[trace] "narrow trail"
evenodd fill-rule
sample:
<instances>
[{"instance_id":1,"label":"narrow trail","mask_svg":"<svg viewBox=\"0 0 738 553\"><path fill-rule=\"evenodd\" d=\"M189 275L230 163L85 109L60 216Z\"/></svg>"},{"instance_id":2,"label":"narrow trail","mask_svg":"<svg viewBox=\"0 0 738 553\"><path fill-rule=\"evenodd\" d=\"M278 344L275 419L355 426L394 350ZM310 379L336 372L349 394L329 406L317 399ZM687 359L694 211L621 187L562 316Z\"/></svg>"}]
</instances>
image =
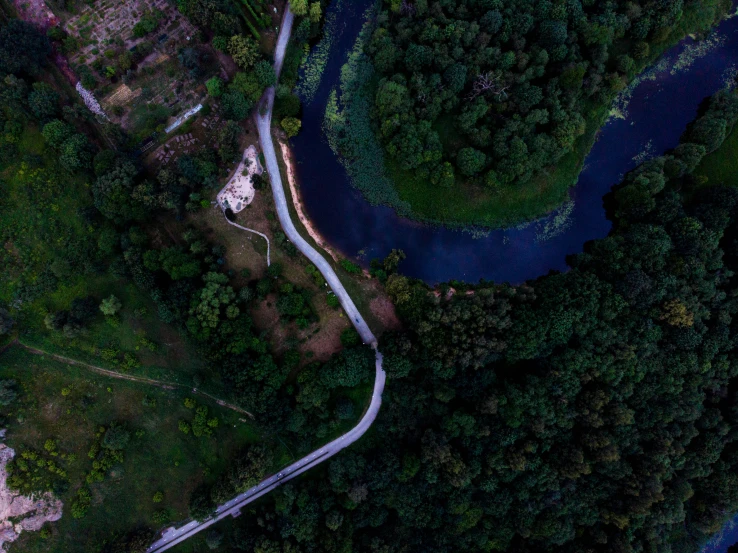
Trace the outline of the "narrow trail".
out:
<instances>
[{"instance_id":1,"label":"narrow trail","mask_svg":"<svg viewBox=\"0 0 738 553\"><path fill-rule=\"evenodd\" d=\"M125 374L93 365L71 358L39 349L23 344L16 339L12 342L0 350L0 354L15 345L24 349L35 355L44 355L66 364L81 367L98 374L113 378L146 384L164 389L181 389L190 391L190 393L204 397L214 401L220 406L247 416L254 420L255 418L253 414L235 405L200 390L181 384Z\"/></svg>"},{"instance_id":2,"label":"narrow trail","mask_svg":"<svg viewBox=\"0 0 738 553\"><path fill-rule=\"evenodd\" d=\"M375 381L370 403L356 426L343 435L265 479L257 485L218 506L213 515L203 521L193 520L178 528L172 527L166 529L148 549L147 553L160 553L184 541L229 516L236 517L246 505L270 492L282 484L320 464L361 438L372 425L381 406L386 375L383 369L383 358L377 347L377 341L332 267L325 258L300 235L291 219L271 134L272 111L276 89L272 87L266 91L255 117L280 223L289 240L316 266L340 301L343 308L365 344L371 345L375 351ZM287 44L289 40L294 18L288 2L284 16L276 48L274 68L278 78L281 69Z\"/></svg>"},{"instance_id":3,"label":"narrow trail","mask_svg":"<svg viewBox=\"0 0 738 553\"><path fill-rule=\"evenodd\" d=\"M270 242L268 237L264 234L258 231L248 228L242 226L228 219L228 218L223 211L225 221L226 219L227 223L241 230L247 231L253 233L262 237L266 240L267 244L267 266L270 267Z\"/></svg>"}]
</instances>

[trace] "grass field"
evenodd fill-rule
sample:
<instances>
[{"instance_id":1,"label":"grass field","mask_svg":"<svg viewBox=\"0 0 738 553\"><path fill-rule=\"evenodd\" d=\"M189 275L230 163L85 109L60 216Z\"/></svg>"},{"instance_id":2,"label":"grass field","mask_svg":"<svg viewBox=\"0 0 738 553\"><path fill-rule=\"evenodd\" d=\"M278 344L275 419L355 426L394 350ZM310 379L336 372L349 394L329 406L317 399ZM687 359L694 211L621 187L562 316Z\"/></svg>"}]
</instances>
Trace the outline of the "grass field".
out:
<instances>
[{"instance_id":1,"label":"grass field","mask_svg":"<svg viewBox=\"0 0 738 553\"><path fill-rule=\"evenodd\" d=\"M189 493L200 484L214 481L227 467L238 452L261 439L257 428L236 413L200 399L197 405L206 405L219 422L212 437L196 437L178 430L178 420L192 420L194 411L183 406L187 393L104 377L33 354L18 347L12 347L0 356L0 378L13 378L21 391L17 400L2 412L6 419L8 445L18 450L25 447L41 451L47 438L57 440L59 452L76 455L76 460L68 463L69 487L60 497L65 505L62 519L50 525L53 534L46 540L37 532L26 533L10 547L10 553L60 552L69 553L87 553L101 550L102 543L137 527L159 528L163 525L155 512L172 522L186 518ZM131 436L122 461L109 471L102 482L91 484L92 504L85 518L73 519L69 505L93 464L87 454L100 426L108 426L114 422L123 424ZM274 452L274 469L290 461L291 456L279 442L268 444ZM164 500L156 504L152 498L156 492L163 492Z\"/></svg>"},{"instance_id":2,"label":"grass field","mask_svg":"<svg viewBox=\"0 0 738 553\"><path fill-rule=\"evenodd\" d=\"M90 271L80 269L89 253L80 256L76 253L95 251L100 228L89 225L80 213L92 206L88 177L61 172L56 164L55 154L47 148L37 127L27 126L23 132L19 149L35 161L31 164L17 160L3 165L0 175L6 183L0 214L2 225L0 231L5 247L1 252L7 261L0 271L0 305L14 305L13 316L20 332L19 339L25 344L104 365L108 368L192 384L195 375L203 372L204 366L194 348L173 328L161 322L151 299L129 281L115 277L103 266ZM71 339L46 328L43 320L47 314L68 309L75 298L91 296L98 302L114 293L123 303L119 326L110 326L100 312L80 335ZM52 285L32 293L24 292L43 280L49 269L58 276ZM113 357L104 359L99 356L103 349L119 352ZM209 383L215 393L219 391L219 383L210 378ZM204 373L199 376L201 381L212 375Z\"/></svg>"},{"instance_id":3,"label":"grass field","mask_svg":"<svg viewBox=\"0 0 738 553\"><path fill-rule=\"evenodd\" d=\"M736 126L731 133L719 149L703 158L700 164L694 171L694 175L707 177L706 185L714 185L721 184L731 186L738 186L738 131Z\"/></svg>"}]
</instances>

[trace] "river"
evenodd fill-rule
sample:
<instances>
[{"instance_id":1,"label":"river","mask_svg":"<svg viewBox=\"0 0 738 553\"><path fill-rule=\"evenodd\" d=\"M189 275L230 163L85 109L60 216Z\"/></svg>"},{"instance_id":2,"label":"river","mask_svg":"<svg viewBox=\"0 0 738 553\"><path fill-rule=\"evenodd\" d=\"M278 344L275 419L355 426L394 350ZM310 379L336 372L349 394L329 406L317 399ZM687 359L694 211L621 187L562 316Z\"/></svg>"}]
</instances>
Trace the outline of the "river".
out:
<instances>
[{"instance_id":1,"label":"river","mask_svg":"<svg viewBox=\"0 0 738 553\"><path fill-rule=\"evenodd\" d=\"M391 208L370 205L350 184L346 171L334 155L321 129L329 92L338 85L341 67L354 44L363 23L362 13L374 0L351 0L332 4L331 9L338 9L336 31L326 68L312 101L304 105L302 132L292 140L301 192L308 216L325 239L346 256L365 260L384 257L393 247L403 249L408 256L401 266L402 273L433 284L455 279L476 283L479 279L517 283L554 271L567 270L566 256L583 251L585 242L606 236L611 226L605 215L601 198L637 163L637 157L645 152L658 156L676 145L687 124L694 119L702 101L723 86L738 63L738 16L724 21L710 38L707 45L686 39L665 54L655 69L632 90L625 118L612 118L601 131L577 183L570 193L573 204L560 234L543 238L552 218L532 223L526 227L491 231L484 237L475 237L470 233L422 224L398 217Z\"/></svg>"}]
</instances>

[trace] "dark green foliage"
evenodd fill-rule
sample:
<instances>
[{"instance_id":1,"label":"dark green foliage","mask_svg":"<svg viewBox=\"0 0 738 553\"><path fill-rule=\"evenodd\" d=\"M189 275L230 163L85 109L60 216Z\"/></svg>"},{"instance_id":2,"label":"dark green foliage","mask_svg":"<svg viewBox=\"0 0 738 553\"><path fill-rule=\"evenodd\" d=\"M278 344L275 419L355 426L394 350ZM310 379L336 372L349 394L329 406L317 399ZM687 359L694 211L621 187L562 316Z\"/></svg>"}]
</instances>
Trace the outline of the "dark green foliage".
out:
<instances>
[{"instance_id":1,"label":"dark green foliage","mask_svg":"<svg viewBox=\"0 0 738 553\"><path fill-rule=\"evenodd\" d=\"M347 272L351 274L358 274L362 272L362 270L360 266L347 259L342 259L340 263L342 268Z\"/></svg>"},{"instance_id":2,"label":"dark green foliage","mask_svg":"<svg viewBox=\"0 0 738 553\"><path fill-rule=\"evenodd\" d=\"M15 380L9 379L0 379L0 406L6 407L13 403L17 397L17 389Z\"/></svg>"},{"instance_id":3,"label":"dark green foliage","mask_svg":"<svg viewBox=\"0 0 738 553\"><path fill-rule=\"evenodd\" d=\"M11 317L8 311L3 308L0 308L0 335L9 334L14 324L14 321Z\"/></svg>"},{"instance_id":4,"label":"dark green foliage","mask_svg":"<svg viewBox=\"0 0 738 553\"><path fill-rule=\"evenodd\" d=\"M262 90L267 88L276 84L276 75L272 64L265 60L261 60L255 64L253 71L257 81Z\"/></svg>"},{"instance_id":5,"label":"dark green foliage","mask_svg":"<svg viewBox=\"0 0 738 553\"><path fill-rule=\"evenodd\" d=\"M326 124L336 128L336 147L354 163L375 162L378 158L365 134L373 130L392 161L391 168L409 169L416 178L450 188L455 173L468 183L498 190L535 186L530 182L573 150L585 133L587 119L594 117L592 107L607 106L629 79L646 64L651 47L711 25L728 9L728 3L720 0L664 2L645 0L615 3L601 0L582 2L467 0L403 2L396 0L381 1L373 28L365 31L363 52L370 57L371 67L358 55L350 58L342 78L341 117L333 117L330 102ZM397 199L377 170L356 166L351 170L357 185L372 202L389 203L404 213L408 207ZM724 133L718 122L706 121L694 128L695 141L712 149L710 140L721 141ZM403 184L400 189L421 214L429 212L412 187ZM361 120L360 114L373 113L372 129ZM371 110L363 106L369 93L374 106Z\"/></svg>"},{"instance_id":6,"label":"dark green foliage","mask_svg":"<svg viewBox=\"0 0 738 553\"><path fill-rule=\"evenodd\" d=\"M284 487L276 493L275 503L258 506L254 517L241 520L232 540L245 550L267 541L298 548L309 542L326 551L440 552L485 551L572 553L662 551L693 553L737 511L736 478L738 343L736 288L738 217L738 192L735 188L701 187L685 167L696 165L706 149L685 144L670 154L648 161L626 176L606 202L614 224L611 234L570 259L571 269L516 286L483 283L469 288L458 282L434 295L423 283L406 281L408 294L396 307L405 329L383 335L380 346L388 379L379 416L360 445L327 462L327 477ZM329 386L357 385L364 373L371 379L372 350L346 350L318 371L309 365L298 376L298 404L326 414ZM712 100L704 117L721 119L729 130L737 116L728 117L737 96L721 93ZM401 257L397 251L383 264L373 261L371 269L391 272L388 285L403 277L394 272ZM327 412L340 418L346 404L339 402ZM271 527L259 526L258 520L270 520Z\"/></svg>"},{"instance_id":7,"label":"dark green foliage","mask_svg":"<svg viewBox=\"0 0 738 553\"><path fill-rule=\"evenodd\" d=\"M274 120L281 120L286 117L298 117L301 110L301 103L300 98L285 87L279 86L277 90L274 107Z\"/></svg>"},{"instance_id":8,"label":"dark green foliage","mask_svg":"<svg viewBox=\"0 0 738 553\"><path fill-rule=\"evenodd\" d=\"M340 340L343 346L347 348L354 347L360 344L361 339L357 331L352 327L348 327L341 332Z\"/></svg>"},{"instance_id":9,"label":"dark green foliage","mask_svg":"<svg viewBox=\"0 0 738 553\"><path fill-rule=\"evenodd\" d=\"M46 64L50 49L48 38L39 32L36 27L26 22L15 19L11 19L8 23L0 26L0 74L7 73L23 73L36 74L42 66Z\"/></svg>"},{"instance_id":10,"label":"dark green foliage","mask_svg":"<svg viewBox=\"0 0 738 553\"><path fill-rule=\"evenodd\" d=\"M121 425L112 424L105 432L101 444L103 448L114 450L121 450L125 449L130 438L130 433Z\"/></svg>"},{"instance_id":11,"label":"dark green foliage","mask_svg":"<svg viewBox=\"0 0 738 553\"><path fill-rule=\"evenodd\" d=\"M205 73L206 69L211 62L210 55L205 51L195 46L182 48L178 52L177 57L181 65L188 70L190 76L196 79L202 77Z\"/></svg>"},{"instance_id":12,"label":"dark green foliage","mask_svg":"<svg viewBox=\"0 0 738 553\"><path fill-rule=\"evenodd\" d=\"M52 118L59 112L59 95L51 86L46 83L41 82L37 82L32 84L32 90L28 97L29 108L35 117L42 122Z\"/></svg>"},{"instance_id":13,"label":"dark green foliage","mask_svg":"<svg viewBox=\"0 0 738 553\"><path fill-rule=\"evenodd\" d=\"M155 13L146 13L142 15L140 19L133 27L132 32L135 37L142 37L155 31L159 25L159 21L164 16L160 11Z\"/></svg>"},{"instance_id":14,"label":"dark green foliage","mask_svg":"<svg viewBox=\"0 0 738 553\"><path fill-rule=\"evenodd\" d=\"M469 147L460 150L457 156L457 165L462 175L469 176L473 176L481 172L484 167L486 159L485 154L473 148Z\"/></svg>"},{"instance_id":15,"label":"dark green foliage","mask_svg":"<svg viewBox=\"0 0 738 553\"><path fill-rule=\"evenodd\" d=\"M202 521L209 517L215 508L215 504L212 501L210 495L210 488L203 486L199 486L191 497L189 505L189 516L196 520Z\"/></svg>"},{"instance_id":16,"label":"dark green foliage","mask_svg":"<svg viewBox=\"0 0 738 553\"><path fill-rule=\"evenodd\" d=\"M242 132L241 127L234 121L229 120L218 130L218 143L219 147L218 154L221 160L227 163L233 161L240 154L239 147L239 137Z\"/></svg>"},{"instance_id":17,"label":"dark green foliage","mask_svg":"<svg viewBox=\"0 0 738 553\"><path fill-rule=\"evenodd\" d=\"M129 162L117 163L113 169L98 177L92 188L95 205L103 215L117 222L140 219L146 214L146 207L133 199L133 190L135 186L135 179L138 173L134 165Z\"/></svg>"},{"instance_id":18,"label":"dark green foliage","mask_svg":"<svg viewBox=\"0 0 738 553\"><path fill-rule=\"evenodd\" d=\"M210 530L207 534L205 539L207 545L211 550L215 550L219 548L223 540L223 534L216 530Z\"/></svg>"},{"instance_id":19,"label":"dark green foliage","mask_svg":"<svg viewBox=\"0 0 738 553\"><path fill-rule=\"evenodd\" d=\"M234 465L223 479L216 484L212 491L212 501L217 504L221 503L257 484L266 475L266 468L270 466L272 462L271 452L262 445L256 445L238 455Z\"/></svg>"},{"instance_id":20,"label":"dark green foliage","mask_svg":"<svg viewBox=\"0 0 738 553\"><path fill-rule=\"evenodd\" d=\"M93 164L93 168L96 176L100 177L114 168L117 157L116 153L112 150L102 150L94 157Z\"/></svg>"},{"instance_id":21,"label":"dark green foliage","mask_svg":"<svg viewBox=\"0 0 738 553\"><path fill-rule=\"evenodd\" d=\"M148 528L140 528L131 531L115 540L111 548L111 553L145 553L153 540L155 535L154 531Z\"/></svg>"},{"instance_id":22,"label":"dark green foliage","mask_svg":"<svg viewBox=\"0 0 738 553\"><path fill-rule=\"evenodd\" d=\"M234 121L242 121L249 115L252 105L246 98L243 93L237 90L230 90L223 94L220 99L223 116Z\"/></svg>"}]
</instances>

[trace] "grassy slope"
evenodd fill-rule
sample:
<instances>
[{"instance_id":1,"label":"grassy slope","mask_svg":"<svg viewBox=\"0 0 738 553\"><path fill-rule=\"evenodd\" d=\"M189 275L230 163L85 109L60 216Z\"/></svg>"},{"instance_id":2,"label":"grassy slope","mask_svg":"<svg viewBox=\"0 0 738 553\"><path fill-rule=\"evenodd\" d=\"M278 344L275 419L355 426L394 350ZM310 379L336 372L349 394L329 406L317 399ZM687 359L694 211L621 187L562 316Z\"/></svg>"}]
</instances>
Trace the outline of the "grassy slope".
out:
<instances>
[{"instance_id":1,"label":"grassy slope","mask_svg":"<svg viewBox=\"0 0 738 553\"><path fill-rule=\"evenodd\" d=\"M494 193L479 186L458 181L453 191L436 186L399 167L399 163L387 159L387 172L395 184L401 200L410 204L413 211L412 218L452 226L462 226L475 225L493 227L511 226L522 221L538 218L560 206L568 198L568 189L576 183L586 157L594 143L598 129L606 122L610 108L606 106L589 106L584 114L587 122L586 132L578 139L572 152L567 155L556 165L527 183L517 184ZM679 24L664 41L651 45L651 57L638 69L643 70L686 35L707 30L711 24L698 17L695 8L686 10ZM435 125L441 132L441 139L444 144L458 140L447 121ZM628 52L627 43L613 45L614 54Z\"/></svg>"},{"instance_id":2,"label":"grassy slope","mask_svg":"<svg viewBox=\"0 0 738 553\"><path fill-rule=\"evenodd\" d=\"M415 218L454 226L461 225L474 225L496 227L509 225L536 218L557 208L568 198L568 188L575 183L583 165L585 158L592 146L597 132L606 119L606 110L602 108L591 113L587 120L587 131L575 144L575 150L564 157L557 166L529 181L494 193L479 186L459 181L455 190L450 191L415 176L409 171L402 170L396 161L387 161L388 172L396 184L401 200L411 203Z\"/></svg>"},{"instance_id":3,"label":"grassy slope","mask_svg":"<svg viewBox=\"0 0 738 553\"><path fill-rule=\"evenodd\" d=\"M693 173L698 176L704 176L708 178L707 185L722 184L730 186L738 186L738 127L737 125L719 149L705 157Z\"/></svg>"},{"instance_id":4,"label":"grassy slope","mask_svg":"<svg viewBox=\"0 0 738 553\"><path fill-rule=\"evenodd\" d=\"M119 364L104 361L95 354L95 348L112 347L135 356L142 366L129 369L136 373L190 384L195 373L202 370L203 364L192 346L180 337L177 331L159 320L154 303L130 282L118 280L109 274L85 275L71 274L60 282L56 290L22 306L21 310L12 314L23 331L19 337L22 342L42 349L94 362L112 369L121 369ZM65 231L81 239L95 239L96 230L85 225L84 220L76 215L79 209L92 205L92 200L85 177L62 173L63 185L49 208L26 205L22 187L26 185L19 175L19 164L7 168L1 175L7 183L7 201L10 208L4 211L2 224L21 229L22 243L12 245L30 257L32 251L34 271L39 274L54 257L52 244L45 244L41 238L54 223L58 222ZM71 341L46 329L43 320L47 313L69 308L73 299L90 295L101 300L113 293L122 300L121 325L115 329L104 322L102 315L98 316L85 334ZM28 126L23 132L20 150L28 154L40 156L49 172L57 171L53 152L44 147L43 138L36 127ZM13 301L14 283L4 279L0 284L0 304L7 305ZM157 352L151 352L139 346L143 336L159 345ZM220 384L216 382L210 384L214 392L220 391ZM135 316L134 311L145 308L146 314Z\"/></svg>"},{"instance_id":5,"label":"grassy slope","mask_svg":"<svg viewBox=\"0 0 738 553\"><path fill-rule=\"evenodd\" d=\"M60 497L65 503L63 519L51 525L53 537L44 541L37 532L27 532L10 548L10 552L47 552L86 553L99 550L103 540L141 525L157 528L151 517L156 510L167 509L173 521L187 517L187 503L191 490L203 482L211 481L223 472L237 451L260 439L257 429L236 413L200 400L221 423L211 438L183 434L177 427L179 419L192 420L193 411L183 406L184 393L105 377L32 354L15 346L0 356L0 378L14 378L23 390L19 399L2 413L9 415L7 443L14 448L24 445L40 450L47 438L57 439L61 452L75 453L78 459L69 465L70 489ZM93 504L85 518L76 521L71 515L71 499L92 464L87 454L97 428L115 421L123 422L132 433L123 464L113 469L103 482L91 485ZM288 452L277 442L272 445L275 451L274 468L290 460ZM156 491L164 492L164 501L157 504L151 500ZM156 406L143 406L144 396L156 399ZM71 393L63 397L61 389L71 387ZM89 406L82 409L82 399L86 396ZM145 431L141 437L134 436L137 430Z\"/></svg>"}]
</instances>

